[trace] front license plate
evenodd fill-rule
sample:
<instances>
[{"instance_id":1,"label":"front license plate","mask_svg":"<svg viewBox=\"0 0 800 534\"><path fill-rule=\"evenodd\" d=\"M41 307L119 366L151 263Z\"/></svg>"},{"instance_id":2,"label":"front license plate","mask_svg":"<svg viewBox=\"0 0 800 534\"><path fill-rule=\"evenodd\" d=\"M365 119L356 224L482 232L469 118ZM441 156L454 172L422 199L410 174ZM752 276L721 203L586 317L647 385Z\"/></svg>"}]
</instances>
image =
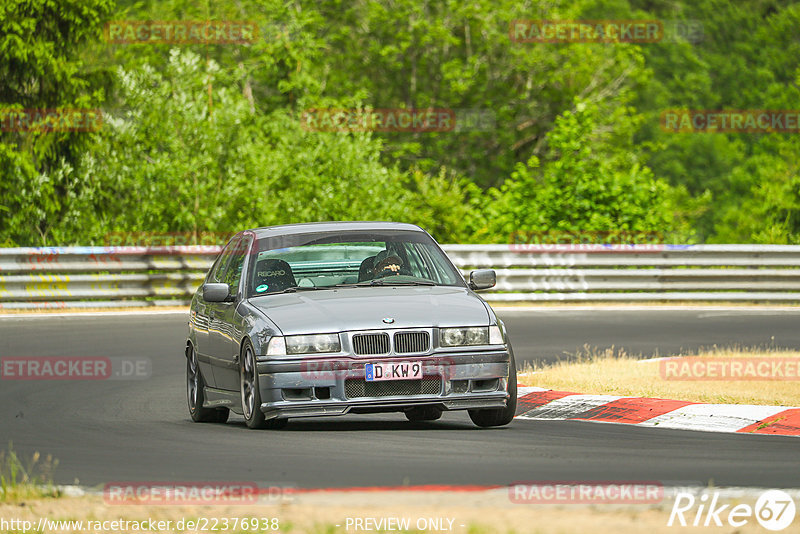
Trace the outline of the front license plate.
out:
<instances>
[{"instance_id":1,"label":"front license plate","mask_svg":"<svg viewBox=\"0 0 800 534\"><path fill-rule=\"evenodd\" d=\"M365 381L371 381L394 380L413 380L422 379L423 375L422 362L380 362L376 363L369 363L365 365Z\"/></svg>"}]
</instances>

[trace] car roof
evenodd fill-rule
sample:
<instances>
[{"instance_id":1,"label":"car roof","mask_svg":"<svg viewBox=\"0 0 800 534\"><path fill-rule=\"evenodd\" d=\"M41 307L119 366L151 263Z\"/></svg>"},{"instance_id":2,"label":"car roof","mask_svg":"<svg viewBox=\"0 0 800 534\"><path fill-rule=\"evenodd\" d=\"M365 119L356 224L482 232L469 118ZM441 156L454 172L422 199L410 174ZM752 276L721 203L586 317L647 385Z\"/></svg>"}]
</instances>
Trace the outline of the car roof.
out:
<instances>
[{"instance_id":1,"label":"car roof","mask_svg":"<svg viewBox=\"0 0 800 534\"><path fill-rule=\"evenodd\" d=\"M379 221L333 221L327 222L300 223L257 228L249 230L255 234L256 238L295 234L315 233L320 232L351 231L361 231L402 230L418 232L424 232L424 230L417 225L406 223Z\"/></svg>"}]
</instances>

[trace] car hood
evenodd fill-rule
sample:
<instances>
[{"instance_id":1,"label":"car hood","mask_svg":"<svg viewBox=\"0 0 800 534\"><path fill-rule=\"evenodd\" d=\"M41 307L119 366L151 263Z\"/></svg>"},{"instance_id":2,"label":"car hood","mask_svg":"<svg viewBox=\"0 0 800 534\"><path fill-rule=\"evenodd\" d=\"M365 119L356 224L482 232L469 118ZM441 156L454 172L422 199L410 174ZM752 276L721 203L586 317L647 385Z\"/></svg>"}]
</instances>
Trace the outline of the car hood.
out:
<instances>
[{"instance_id":1,"label":"car hood","mask_svg":"<svg viewBox=\"0 0 800 534\"><path fill-rule=\"evenodd\" d=\"M267 315L285 335L389 328L402 328L448 326L480 326L489 325L490 316L482 300L464 288L454 287L430 286L394 287L341 288L337 289L269 295L251 298L249 302ZM393 318L394 322L390 324L383 323L383 318Z\"/></svg>"}]
</instances>

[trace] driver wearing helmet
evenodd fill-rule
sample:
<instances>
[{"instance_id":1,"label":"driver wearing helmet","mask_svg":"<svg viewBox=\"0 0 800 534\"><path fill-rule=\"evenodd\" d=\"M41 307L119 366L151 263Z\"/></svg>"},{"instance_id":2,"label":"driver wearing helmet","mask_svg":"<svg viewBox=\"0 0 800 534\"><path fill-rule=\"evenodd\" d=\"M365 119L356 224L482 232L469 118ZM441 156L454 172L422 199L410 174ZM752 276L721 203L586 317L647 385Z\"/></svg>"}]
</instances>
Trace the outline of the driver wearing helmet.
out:
<instances>
[{"instance_id":1,"label":"driver wearing helmet","mask_svg":"<svg viewBox=\"0 0 800 534\"><path fill-rule=\"evenodd\" d=\"M401 274L399 273L404 263L403 261L395 252L387 250L383 250L375 257L373 270L375 279L376 278Z\"/></svg>"}]
</instances>

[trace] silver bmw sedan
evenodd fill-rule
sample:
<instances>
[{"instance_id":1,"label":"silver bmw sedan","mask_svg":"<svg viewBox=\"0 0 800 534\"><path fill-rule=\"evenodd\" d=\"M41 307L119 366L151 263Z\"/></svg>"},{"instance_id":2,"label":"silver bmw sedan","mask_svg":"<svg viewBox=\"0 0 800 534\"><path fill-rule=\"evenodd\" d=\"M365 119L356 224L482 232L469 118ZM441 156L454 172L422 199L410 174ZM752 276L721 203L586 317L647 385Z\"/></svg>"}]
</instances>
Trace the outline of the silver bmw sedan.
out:
<instances>
[{"instance_id":1,"label":"silver bmw sedan","mask_svg":"<svg viewBox=\"0 0 800 534\"><path fill-rule=\"evenodd\" d=\"M480 427L504 426L514 418L517 390L514 357L503 326L489 305L474 292L495 286L494 270L472 271L467 282L432 237L416 225L384 222L329 222L266 227L240 232L227 243L192 299L186 348L188 408L195 422L226 422L231 410L243 416L249 428L283 428L290 418L343 415L349 413L401 412L412 422L437 420L448 410L467 410L472 421Z\"/></svg>"}]
</instances>

